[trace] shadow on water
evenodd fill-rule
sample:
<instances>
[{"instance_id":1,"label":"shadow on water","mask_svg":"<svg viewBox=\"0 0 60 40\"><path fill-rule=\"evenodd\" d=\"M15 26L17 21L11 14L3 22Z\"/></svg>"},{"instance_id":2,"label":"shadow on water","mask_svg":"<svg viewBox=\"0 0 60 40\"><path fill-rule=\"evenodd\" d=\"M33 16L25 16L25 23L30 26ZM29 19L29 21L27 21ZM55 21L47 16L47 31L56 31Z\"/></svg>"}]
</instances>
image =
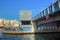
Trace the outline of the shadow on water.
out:
<instances>
[{"instance_id":1,"label":"shadow on water","mask_svg":"<svg viewBox=\"0 0 60 40\"><path fill-rule=\"evenodd\" d=\"M35 40L38 40L36 39L41 40L60 40L60 33L45 33L41 34L35 34Z\"/></svg>"}]
</instances>

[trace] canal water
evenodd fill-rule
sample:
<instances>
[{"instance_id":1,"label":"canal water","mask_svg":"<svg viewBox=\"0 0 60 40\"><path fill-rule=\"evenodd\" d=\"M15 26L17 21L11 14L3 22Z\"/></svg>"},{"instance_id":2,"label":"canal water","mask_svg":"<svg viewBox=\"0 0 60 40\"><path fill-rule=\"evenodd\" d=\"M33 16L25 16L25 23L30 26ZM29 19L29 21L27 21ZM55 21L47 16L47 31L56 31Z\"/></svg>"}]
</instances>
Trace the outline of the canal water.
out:
<instances>
[{"instance_id":1,"label":"canal water","mask_svg":"<svg viewBox=\"0 0 60 40\"><path fill-rule=\"evenodd\" d=\"M60 33L46 33L34 34L28 34L20 35L16 35L8 34L10 35L6 34L2 34L2 30L0 28L0 40L60 40Z\"/></svg>"},{"instance_id":2,"label":"canal water","mask_svg":"<svg viewBox=\"0 0 60 40\"><path fill-rule=\"evenodd\" d=\"M0 35L0 40L60 40L60 33L50 33L46 34L31 34L19 35L11 35L3 34L1 37Z\"/></svg>"},{"instance_id":3,"label":"canal water","mask_svg":"<svg viewBox=\"0 0 60 40\"><path fill-rule=\"evenodd\" d=\"M24 35L12 35L2 34L4 35L0 36L0 40L34 40L34 36L35 35L31 34L26 35L28 34Z\"/></svg>"}]
</instances>

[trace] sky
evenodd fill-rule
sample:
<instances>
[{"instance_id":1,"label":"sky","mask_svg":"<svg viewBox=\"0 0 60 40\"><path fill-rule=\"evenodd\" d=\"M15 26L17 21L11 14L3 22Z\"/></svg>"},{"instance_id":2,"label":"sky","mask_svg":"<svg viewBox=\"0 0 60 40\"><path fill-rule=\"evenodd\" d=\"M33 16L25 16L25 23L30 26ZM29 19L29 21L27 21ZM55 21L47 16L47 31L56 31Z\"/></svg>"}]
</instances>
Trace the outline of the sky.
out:
<instances>
[{"instance_id":1,"label":"sky","mask_svg":"<svg viewBox=\"0 0 60 40\"><path fill-rule=\"evenodd\" d=\"M53 1L54 0L0 0L0 18L3 18L11 20L16 20L14 19L19 20L20 18L20 10L32 10L32 17L33 17L42 11L49 6L50 6Z\"/></svg>"}]
</instances>

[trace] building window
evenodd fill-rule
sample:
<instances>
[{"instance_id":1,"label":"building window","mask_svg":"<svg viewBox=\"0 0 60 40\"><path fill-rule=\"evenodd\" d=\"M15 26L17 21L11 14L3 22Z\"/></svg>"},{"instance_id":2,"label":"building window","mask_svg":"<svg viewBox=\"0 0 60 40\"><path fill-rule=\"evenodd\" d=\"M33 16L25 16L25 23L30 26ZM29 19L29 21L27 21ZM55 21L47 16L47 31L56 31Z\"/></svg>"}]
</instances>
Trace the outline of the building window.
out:
<instances>
[{"instance_id":1,"label":"building window","mask_svg":"<svg viewBox=\"0 0 60 40\"><path fill-rule=\"evenodd\" d=\"M22 21L22 25L30 25L31 23L31 21Z\"/></svg>"},{"instance_id":2,"label":"building window","mask_svg":"<svg viewBox=\"0 0 60 40\"><path fill-rule=\"evenodd\" d=\"M25 31L31 31L31 27L22 27L22 30Z\"/></svg>"}]
</instances>

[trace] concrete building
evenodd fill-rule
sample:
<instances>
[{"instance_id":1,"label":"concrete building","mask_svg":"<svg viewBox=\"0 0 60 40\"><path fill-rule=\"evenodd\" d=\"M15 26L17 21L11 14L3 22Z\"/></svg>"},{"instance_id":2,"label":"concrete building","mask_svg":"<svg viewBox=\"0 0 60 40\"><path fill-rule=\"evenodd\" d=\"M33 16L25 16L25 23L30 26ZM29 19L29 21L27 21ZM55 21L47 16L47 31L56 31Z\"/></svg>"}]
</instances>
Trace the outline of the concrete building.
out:
<instances>
[{"instance_id":1,"label":"concrete building","mask_svg":"<svg viewBox=\"0 0 60 40\"><path fill-rule=\"evenodd\" d=\"M19 27L19 21L15 20L11 20L11 26L14 27Z\"/></svg>"},{"instance_id":2,"label":"concrete building","mask_svg":"<svg viewBox=\"0 0 60 40\"><path fill-rule=\"evenodd\" d=\"M0 28L3 28L4 27L3 20L5 19L1 18L0 19Z\"/></svg>"},{"instance_id":3,"label":"concrete building","mask_svg":"<svg viewBox=\"0 0 60 40\"><path fill-rule=\"evenodd\" d=\"M4 20L4 27L11 27L10 22L10 20Z\"/></svg>"},{"instance_id":4,"label":"concrete building","mask_svg":"<svg viewBox=\"0 0 60 40\"><path fill-rule=\"evenodd\" d=\"M34 29L32 19L32 11L30 10L21 10L20 13L20 27L24 30L22 31L29 32L34 32Z\"/></svg>"},{"instance_id":5,"label":"concrete building","mask_svg":"<svg viewBox=\"0 0 60 40\"><path fill-rule=\"evenodd\" d=\"M18 30L19 28L19 21L15 20L11 20L11 29L13 29Z\"/></svg>"}]
</instances>

